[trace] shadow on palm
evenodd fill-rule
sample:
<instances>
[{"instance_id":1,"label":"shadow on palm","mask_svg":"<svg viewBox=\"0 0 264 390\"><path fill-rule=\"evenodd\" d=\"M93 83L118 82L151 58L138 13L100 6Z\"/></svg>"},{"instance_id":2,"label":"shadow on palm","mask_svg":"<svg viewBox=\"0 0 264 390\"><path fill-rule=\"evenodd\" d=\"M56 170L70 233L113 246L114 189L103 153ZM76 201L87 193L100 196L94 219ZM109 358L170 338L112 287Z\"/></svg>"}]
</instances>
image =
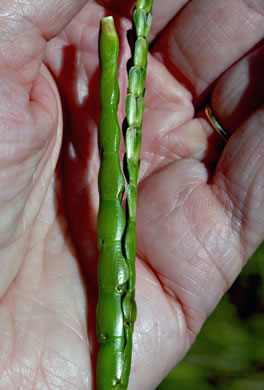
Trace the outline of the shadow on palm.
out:
<instances>
[{"instance_id":1,"label":"shadow on palm","mask_svg":"<svg viewBox=\"0 0 264 390\"><path fill-rule=\"evenodd\" d=\"M78 87L77 48L73 45L68 45L63 50L63 60L64 64L57 81L61 93L64 116L64 131L62 149L60 159L61 178L63 189L63 199L66 217L69 222L71 232L85 276L90 282L95 283L96 277L96 261L90 260L97 257L96 216L96 201L98 164L97 127L99 112L98 99L99 68L97 68L88 83L89 94L87 98L80 104L76 95L78 92Z\"/></svg>"},{"instance_id":2,"label":"shadow on palm","mask_svg":"<svg viewBox=\"0 0 264 390\"><path fill-rule=\"evenodd\" d=\"M85 288L87 299L86 309L87 317L87 332L91 357L91 366L94 378L96 368L97 344L95 336L95 310L97 298L97 260L98 256L96 226L96 203L98 162L97 127L99 115L98 97L99 77L99 67L96 68L88 83L89 95L80 102L78 98L78 48L70 44L63 48L63 63L60 74L55 79L59 89L62 102L64 122L64 130L60 157L56 172L56 180L61 184L57 185L63 190L58 191L58 207L63 215L62 220L66 219L69 227L70 233L69 250L74 245L74 255L79 265L82 282ZM62 235L64 233L62 224Z\"/></svg>"}]
</instances>

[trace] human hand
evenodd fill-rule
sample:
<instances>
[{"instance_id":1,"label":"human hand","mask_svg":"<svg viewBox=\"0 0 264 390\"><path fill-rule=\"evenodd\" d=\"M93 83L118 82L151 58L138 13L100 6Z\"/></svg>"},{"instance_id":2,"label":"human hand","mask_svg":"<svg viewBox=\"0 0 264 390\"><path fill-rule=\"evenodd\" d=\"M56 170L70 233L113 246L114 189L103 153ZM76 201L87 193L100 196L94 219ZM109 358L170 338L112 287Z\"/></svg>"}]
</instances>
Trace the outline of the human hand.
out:
<instances>
[{"instance_id":1,"label":"human hand","mask_svg":"<svg viewBox=\"0 0 264 390\"><path fill-rule=\"evenodd\" d=\"M264 230L263 120L261 77L263 50L260 45L253 54L247 55L263 37L263 6L260 0L250 7L246 1L193 0L180 12L186 1L156 1L154 5L152 38L159 37L153 45L149 61L143 135L138 216L137 302L138 314L134 336L134 349L130 388L153 390L170 369L184 356L205 320L263 238ZM68 1L24 2L5 0L0 5L1 21L0 63L1 67L1 98L0 117L1 139L0 175L2 216L1 221L1 333L0 388L34 389L40 387L76 389L92 388L97 345L95 338L96 273L97 250L96 246L97 180L99 161L97 146L98 97L98 37L99 21L106 13L114 14L121 40L120 69L121 103L126 93L126 63L130 55L126 40L126 31L131 25L129 20L134 2L108 1L97 3L92 1L71 21L85 1ZM212 91L211 106L220 123L235 134L225 147L199 111ZM61 148L62 123L61 105L57 87L61 93L64 110L64 140ZM124 118L124 107L120 103L120 119ZM53 75L55 82L43 64L43 59ZM61 157L55 170L60 149Z\"/></svg>"}]
</instances>

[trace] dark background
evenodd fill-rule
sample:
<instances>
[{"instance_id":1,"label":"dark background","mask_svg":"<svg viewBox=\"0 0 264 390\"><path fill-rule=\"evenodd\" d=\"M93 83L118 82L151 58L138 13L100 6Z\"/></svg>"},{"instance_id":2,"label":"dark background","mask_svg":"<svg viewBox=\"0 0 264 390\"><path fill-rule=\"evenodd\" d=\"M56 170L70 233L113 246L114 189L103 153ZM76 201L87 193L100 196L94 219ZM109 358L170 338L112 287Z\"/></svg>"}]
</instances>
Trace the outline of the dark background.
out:
<instances>
[{"instance_id":1,"label":"dark background","mask_svg":"<svg viewBox=\"0 0 264 390\"><path fill-rule=\"evenodd\" d=\"M213 313L203 327L196 341L185 358L165 379L156 390L212 390L216 389L231 390L264 390L264 241L251 259L231 288L225 295Z\"/></svg>"}]
</instances>

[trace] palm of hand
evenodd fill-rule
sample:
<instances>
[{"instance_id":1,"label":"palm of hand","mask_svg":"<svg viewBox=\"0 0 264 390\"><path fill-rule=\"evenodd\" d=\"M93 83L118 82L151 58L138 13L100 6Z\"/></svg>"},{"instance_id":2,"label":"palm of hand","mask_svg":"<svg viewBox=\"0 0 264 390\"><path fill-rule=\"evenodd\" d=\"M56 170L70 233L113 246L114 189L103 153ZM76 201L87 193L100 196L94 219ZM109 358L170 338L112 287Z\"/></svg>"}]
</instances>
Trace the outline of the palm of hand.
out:
<instances>
[{"instance_id":1,"label":"palm of hand","mask_svg":"<svg viewBox=\"0 0 264 390\"><path fill-rule=\"evenodd\" d=\"M46 49L46 61L53 74L62 97L65 110L64 138L58 167L54 170L60 148L61 126L60 104L55 86L46 70L37 71L31 94L30 106L24 95L26 89L13 79L3 81L3 96L8 104L9 115L2 114L13 133L3 133L3 150L8 151L1 160L1 188L12 188L13 198L7 190L2 192L1 199L6 215L1 224L1 249L4 271L0 280L2 293L0 327L3 338L0 365L0 386L17 384L26 389L44 386L52 388L91 388L96 353L95 330L96 277L97 251L96 247L97 177L99 162L97 139L98 99L97 95L98 75L97 43L98 23L104 12L103 8L91 2ZM253 199L263 205L263 196L257 196L254 186L264 186L256 170L250 184L240 180L243 167L239 164L244 150L242 140L238 152L233 142L222 159L208 185L208 163L217 164L217 158L208 147L210 130L202 119L193 119L194 108L191 93L180 85L163 64L150 56L144 124L138 216L137 298L138 314L134 339L134 360L131 377L131 388L143 388L142 377L146 389L152 389L165 374L186 352L205 319L213 309L224 292L237 275L243 263L264 235L259 227L263 220L251 203ZM125 30L130 26L125 19L119 19L122 33L121 48L121 102L125 95L126 62L129 55L125 48ZM33 72L41 63L37 57L28 68ZM11 109L14 94L22 105ZM253 220L257 220L256 228L251 227ZM249 187L249 196L244 196Z\"/></svg>"}]
</instances>

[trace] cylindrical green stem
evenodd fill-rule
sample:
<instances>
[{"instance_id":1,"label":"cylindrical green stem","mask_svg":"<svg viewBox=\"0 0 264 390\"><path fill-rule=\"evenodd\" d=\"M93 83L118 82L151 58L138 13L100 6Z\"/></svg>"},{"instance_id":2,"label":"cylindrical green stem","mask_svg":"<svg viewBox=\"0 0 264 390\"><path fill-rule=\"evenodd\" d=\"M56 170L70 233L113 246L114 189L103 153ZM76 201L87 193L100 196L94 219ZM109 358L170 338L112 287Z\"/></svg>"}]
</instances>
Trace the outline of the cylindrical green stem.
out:
<instances>
[{"instance_id":1,"label":"cylindrical green stem","mask_svg":"<svg viewBox=\"0 0 264 390\"><path fill-rule=\"evenodd\" d=\"M124 329L124 316L122 304L127 287L129 276L129 271L126 260L123 254L122 241L126 224L124 211L121 205L125 181L120 166L119 154L120 130L117 118L117 111L119 100L119 89L117 78L119 43L112 16L101 20L100 49L101 70L100 85L100 103L101 107L99 129L99 145L101 156L101 163L98 181L100 199L97 228L99 253L98 275L99 297L97 305L97 338L100 345L97 361L97 390L126 389L127 385L127 378L124 378L124 353L126 346L126 341Z\"/></svg>"},{"instance_id":2,"label":"cylindrical green stem","mask_svg":"<svg viewBox=\"0 0 264 390\"><path fill-rule=\"evenodd\" d=\"M101 108L99 128L99 145L101 156L101 165L98 179L100 200L97 226L99 254L98 276L99 296L97 307L97 338L100 345L97 362L97 390L123 390L127 389L131 363L133 330L136 317L135 288L136 231L137 186L139 169L142 121L144 106L144 98L148 48L149 44L148 40L151 22L152 0L137 0L134 20L137 37L133 59L133 66L130 70L128 93L125 104L128 125L125 138L126 149L125 166L127 174L127 214L126 218L121 204L124 190L124 180L120 165L119 155L120 131L117 118L117 111L119 100L119 89L117 79L117 73L119 44L112 17L104 18L101 22L100 47L101 72L100 83L100 102Z\"/></svg>"},{"instance_id":3,"label":"cylindrical green stem","mask_svg":"<svg viewBox=\"0 0 264 390\"><path fill-rule=\"evenodd\" d=\"M152 17L151 13L153 0L137 0L136 7L133 17L137 36L133 58L133 65L129 72L129 77L128 94L126 98L125 106L128 126L125 136L126 153L125 160L125 167L127 178L127 220L124 241L125 255L129 269L129 274L128 289L124 298L123 305L123 310L127 326L125 329L127 344L127 375L129 375L132 346L132 336L136 314L135 291L135 263L137 247L136 240L136 217L137 195L137 188L140 160L140 153L142 134L142 121L145 101L144 100L146 72L149 41L148 41Z\"/></svg>"}]
</instances>

